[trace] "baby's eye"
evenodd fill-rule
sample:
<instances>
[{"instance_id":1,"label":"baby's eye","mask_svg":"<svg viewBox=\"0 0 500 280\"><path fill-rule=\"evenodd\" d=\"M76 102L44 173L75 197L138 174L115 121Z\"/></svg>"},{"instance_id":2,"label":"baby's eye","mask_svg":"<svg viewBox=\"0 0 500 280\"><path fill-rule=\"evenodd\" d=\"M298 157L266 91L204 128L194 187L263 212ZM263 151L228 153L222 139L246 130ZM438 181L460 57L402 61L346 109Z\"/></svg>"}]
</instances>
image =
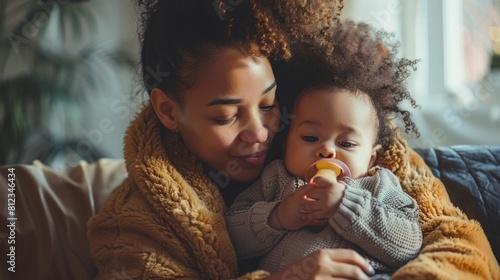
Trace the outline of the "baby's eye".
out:
<instances>
[{"instance_id":1,"label":"baby's eye","mask_svg":"<svg viewBox=\"0 0 500 280\"><path fill-rule=\"evenodd\" d=\"M305 135L307 136L301 136L301 138L304 142L313 143L317 141L318 141L318 137L314 136L309 136Z\"/></svg>"},{"instance_id":2,"label":"baby's eye","mask_svg":"<svg viewBox=\"0 0 500 280\"><path fill-rule=\"evenodd\" d=\"M349 142L340 142L339 145L344 148L352 148L356 147L356 144Z\"/></svg>"}]
</instances>

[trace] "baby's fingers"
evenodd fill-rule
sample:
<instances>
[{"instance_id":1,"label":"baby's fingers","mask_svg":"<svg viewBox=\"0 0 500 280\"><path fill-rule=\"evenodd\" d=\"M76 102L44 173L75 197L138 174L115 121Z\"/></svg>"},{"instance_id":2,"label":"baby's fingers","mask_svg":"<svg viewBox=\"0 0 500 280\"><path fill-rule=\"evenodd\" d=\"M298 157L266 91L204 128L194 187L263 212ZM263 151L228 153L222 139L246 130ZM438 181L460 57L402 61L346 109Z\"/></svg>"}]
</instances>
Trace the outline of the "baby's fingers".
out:
<instances>
[{"instance_id":1,"label":"baby's fingers","mask_svg":"<svg viewBox=\"0 0 500 280\"><path fill-rule=\"evenodd\" d=\"M325 198L328 194L329 192L327 188L318 186L310 189L306 192L304 198L311 201L314 200L320 200L321 198Z\"/></svg>"},{"instance_id":2,"label":"baby's fingers","mask_svg":"<svg viewBox=\"0 0 500 280\"><path fill-rule=\"evenodd\" d=\"M327 223L329 218L328 214L323 211L319 210L317 211L308 213L302 216L302 220L303 220L308 224L319 224L323 225Z\"/></svg>"},{"instance_id":3,"label":"baby's fingers","mask_svg":"<svg viewBox=\"0 0 500 280\"><path fill-rule=\"evenodd\" d=\"M313 212L322 210L324 207L323 203L321 201L317 200L313 200L309 202L303 204L301 208L301 213L305 213L307 214Z\"/></svg>"}]
</instances>

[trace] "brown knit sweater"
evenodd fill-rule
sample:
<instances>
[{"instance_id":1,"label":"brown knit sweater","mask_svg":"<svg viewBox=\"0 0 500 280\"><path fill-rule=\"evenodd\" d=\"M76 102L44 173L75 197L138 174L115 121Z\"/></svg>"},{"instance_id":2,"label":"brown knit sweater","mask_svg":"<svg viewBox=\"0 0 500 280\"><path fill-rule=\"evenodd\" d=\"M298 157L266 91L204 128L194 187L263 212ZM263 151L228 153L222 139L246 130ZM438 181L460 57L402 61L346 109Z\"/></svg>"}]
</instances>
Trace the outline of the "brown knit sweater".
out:
<instances>
[{"instance_id":1,"label":"brown knit sweater","mask_svg":"<svg viewBox=\"0 0 500 280\"><path fill-rule=\"evenodd\" d=\"M132 278L153 279L229 279L237 277L237 261L224 221L225 204L220 193L205 174L202 166L174 136L164 131L151 106L146 106L131 124L126 132L124 154L129 177L113 193L97 215L90 219L88 236L91 251L98 270L98 279ZM392 170L399 178L405 191L416 200L420 208L419 219L424 238L423 250L417 258L396 272L394 279L500 279L500 269L482 229L478 223L467 219L463 213L451 204L442 183L435 178L419 156L408 148L401 139L379 159L378 164ZM270 275L263 271L257 271L246 275L240 279L262 279Z\"/></svg>"}]
</instances>

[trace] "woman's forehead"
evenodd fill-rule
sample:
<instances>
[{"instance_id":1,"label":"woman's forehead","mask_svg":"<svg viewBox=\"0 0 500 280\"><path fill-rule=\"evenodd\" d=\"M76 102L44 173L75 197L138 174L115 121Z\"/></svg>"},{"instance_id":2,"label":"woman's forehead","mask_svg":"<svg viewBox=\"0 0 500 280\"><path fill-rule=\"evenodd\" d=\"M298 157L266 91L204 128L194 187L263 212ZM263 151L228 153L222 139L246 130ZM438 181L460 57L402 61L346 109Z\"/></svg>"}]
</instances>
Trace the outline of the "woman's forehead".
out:
<instances>
[{"instance_id":1,"label":"woman's forehead","mask_svg":"<svg viewBox=\"0 0 500 280\"><path fill-rule=\"evenodd\" d=\"M195 82L191 88L186 91L186 98L194 97L199 99L199 101L216 98L225 98L234 97L245 98L249 95L262 95L268 92L270 87L274 87L275 79L269 61L265 58L245 55L235 51L227 51L219 55L217 60L213 60L200 69Z\"/></svg>"}]
</instances>

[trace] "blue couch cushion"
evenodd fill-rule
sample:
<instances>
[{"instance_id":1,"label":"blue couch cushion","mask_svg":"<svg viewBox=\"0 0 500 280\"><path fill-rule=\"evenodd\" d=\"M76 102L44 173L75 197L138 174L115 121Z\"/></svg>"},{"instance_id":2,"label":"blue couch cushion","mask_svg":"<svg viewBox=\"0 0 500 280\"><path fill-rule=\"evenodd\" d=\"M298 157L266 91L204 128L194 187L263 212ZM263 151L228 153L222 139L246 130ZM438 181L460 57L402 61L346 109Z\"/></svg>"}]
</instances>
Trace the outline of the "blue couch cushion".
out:
<instances>
[{"instance_id":1,"label":"blue couch cushion","mask_svg":"<svg viewBox=\"0 0 500 280\"><path fill-rule=\"evenodd\" d=\"M421 155L432 171L435 176L441 179L445 186L452 202L466 213L468 217L477 220L482 226L498 262L500 259L500 146L470 146L464 145L460 146L443 147L422 149L415 149L415 151Z\"/></svg>"}]
</instances>

